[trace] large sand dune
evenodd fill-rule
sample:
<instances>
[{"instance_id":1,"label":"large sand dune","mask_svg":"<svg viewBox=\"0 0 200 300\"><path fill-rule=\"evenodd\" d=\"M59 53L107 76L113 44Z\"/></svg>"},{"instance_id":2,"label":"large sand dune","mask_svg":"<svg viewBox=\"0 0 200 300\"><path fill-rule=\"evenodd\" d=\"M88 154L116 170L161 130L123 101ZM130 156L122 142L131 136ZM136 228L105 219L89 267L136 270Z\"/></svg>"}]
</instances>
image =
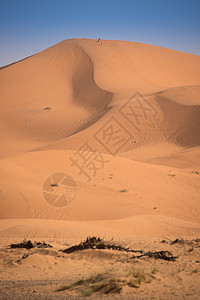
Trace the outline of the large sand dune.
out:
<instances>
[{"instance_id":1,"label":"large sand dune","mask_svg":"<svg viewBox=\"0 0 200 300\"><path fill-rule=\"evenodd\" d=\"M60 43L26 59L0 69L0 95L1 99L0 122L0 237L4 240L20 238L45 238L79 240L90 234L130 241L137 237L146 240L152 237L200 237L200 231L200 61L200 57L159 47L130 42L71 39ZM67 174L73 178L77 190L72 202L68 204L65 187L58 181L52 179ZM76 164L81 157L84 159L93 157L93 163L85 164L87 175ZM115 138L108 134L109 130L116 132ZM99 168L94 171L94 161Z\"/></svg>"},{"instance_id":2,"label":"large sand dune","mask_svg":"<svg viewBox=\"0 0 200 300\"><path fill-rule=\"evenodd\" d=\"M75 39L64 41L38 54L0 70L1 98L1 183L1 219L27 219L100 220L122 219L130 216L151 214L154 207L157 207L156 214L191 221L198 222L199 209L198 202L200 185L198 175L191 172L199 170L200 162L199 148L200 144L200 59L196 56L154 46L128 42L84 40ZM49 205L44 200L42 190L44 181L48 175L64 171L75 179L78 189L77 197L73 203L59 209ZM71 167L70 157L87 141L90 145L90 151L95 150L109 154L104 159L108 162L89 183L76 167ZM104 145L100 140L100 130L109 122L114 126L121 126L126 130L127 142L123 145ZM135 109L136 117L127 114L127 100L130 105L136 105ZM145 111L139 110L139 101L144 104ZM123 194L119 192L123 188L128 191ZM188 165L187 154L192 162ZM125 160L116 155L125 156ZM168 172L174 172L173 176Z\"/></svg>"}]
</instances>

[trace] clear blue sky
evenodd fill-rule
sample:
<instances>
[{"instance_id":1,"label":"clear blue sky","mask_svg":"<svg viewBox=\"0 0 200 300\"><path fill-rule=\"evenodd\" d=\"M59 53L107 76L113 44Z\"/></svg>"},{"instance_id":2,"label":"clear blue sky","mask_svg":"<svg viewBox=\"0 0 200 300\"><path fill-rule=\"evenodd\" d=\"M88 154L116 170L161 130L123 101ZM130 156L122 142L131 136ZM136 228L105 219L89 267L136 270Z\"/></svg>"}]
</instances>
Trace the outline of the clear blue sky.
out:
<instances>
[{"instance_id":1,"label":"clear blue sky","mask_svg":"<svg viewBox=\"0 0 200 300\"><path fill-rule=\"evenodd\" d=\"M161 46L194 54L200 55L200 0L92 0L0 0L0 66L4 65L31 55L65 39L74 38L96 38L134 41Z\"/></svg>"}]
</instances>

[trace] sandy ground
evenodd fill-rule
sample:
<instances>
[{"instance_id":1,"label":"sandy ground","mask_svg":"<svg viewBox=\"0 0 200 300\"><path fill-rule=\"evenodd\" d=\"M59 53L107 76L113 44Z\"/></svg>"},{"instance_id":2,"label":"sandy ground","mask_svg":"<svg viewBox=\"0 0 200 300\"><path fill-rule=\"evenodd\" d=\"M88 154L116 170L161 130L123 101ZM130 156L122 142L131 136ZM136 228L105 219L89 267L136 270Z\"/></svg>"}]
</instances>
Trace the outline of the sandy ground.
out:
<instances>
[{"instance_id":1,"label":"sandy ground","mask_svg":"<svg viewBox=\"0 0 200 300\"><path fill-rule=\"evenodd\" d=\"M122 244L129 249L148 251L170 251L173 255L177 257L176 261L168 261L145 257L137 258L133 258L133 253L120 252L115 250L85 250L67 254L60 251L74 244L69 242L69 240L58 240L52 239L48 241L53 248L40 249L34 248L29 250L25 249L11 249L7 245L15 240L3 240L4 245L0 248L1 270L0 276L1 282L1 295L3 299L11 299L14 297L17 299L36 299L40 298L45 299L78 299L87 295L82 288L59 291L56 290L61 287L100 274L116 280L127 281L128 283L132 280L137 278L135 272L145 274L140 283L132 287L125 283L120 293L111 293L109 296L105 295L101 295L101 291L93 294L89 297L96 299L100 299L100 297L111 299L199 299L199 290L200 239L194 239L190 242L181 240L177 243L170 245L174 240L167 238L165 239L144 237L140 239L133 238L131 241ZM112 240L112 243L121 244L121 242Z\"/></svg>"},{"instance_id":2,"label":"sandy ground","mask_svg":"<svg viewBox=\"0 0 200 300\"><path fill-rule=\"evenodd\" d=\"M73 39L64 41L37 54L0 70L0 91L1 99L0 122L0 276L0 295L2 299L78 299L84 295L91 298L132 299L198 299L199 292L200 260L200 250L198 242L193 242L200 237L200 89L200 57L193 55L154 46L130 42ZM172 262L150 258L132 259L131 254L112 250L85 250L67 255L59 251L67 246L76 244L93 235L144 251L170 251L179 258ZM89 295L83 291L71 289L59 292L55 292L61 285L70 284L81 278L87 278L100 273L108 277L116 276L120 283L135 274L133 270L139 270L146 274L137 287L130 287L126 281L120 293L106 295L99 292ZM10 249L9 245L14 242L21 242L24 238L34 240L50 242L53 247L49 249ZM175 238L184 239L184 243L169 245ZM25 258L20 260L25 253Z\"/></svg>"}]
</instances>

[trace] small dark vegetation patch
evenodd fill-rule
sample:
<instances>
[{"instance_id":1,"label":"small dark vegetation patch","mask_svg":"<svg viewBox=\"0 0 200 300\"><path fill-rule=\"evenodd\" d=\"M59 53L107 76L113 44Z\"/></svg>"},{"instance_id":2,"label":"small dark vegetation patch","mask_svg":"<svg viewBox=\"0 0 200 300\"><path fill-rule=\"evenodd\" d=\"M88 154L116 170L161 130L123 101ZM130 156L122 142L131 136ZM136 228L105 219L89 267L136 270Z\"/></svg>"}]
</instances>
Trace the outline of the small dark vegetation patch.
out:
<instances>
[{"instance_id":1,"label":"small dark vegetation patch","mask_svg":"<svg viewBox=\"0 0 200 300\"><path fill-rule=\"evenodd\" d=\"M200 247L200 240L199 238L190 240L186 240L177 238L169 243L171 244L169 245L187 245L196 247Z\"/></svg>"},{"instance_id":2,"label":"small dark vegetation patch","mask_svg":"<svg viewBox=\"0 0 200 300\"><path fill-rule=\"evenodd\" d=\"M162 259L168 261L174 261L178 258L176 256L172 256L174 255L169 251L149 251L145 253L137 256L133 256L133 258L140 258L146 256L150 258L158 259Z\"/></svg>"},{"instance_id":3,"label":"small dark vegetation patch","mask_svg":"<svg viewBox=\"0 0 200 300\"><path fill-rule=\"evenodd\" d=\"M51 183L51 187L58 187L58 184L57 183L53 183L52 185Z\"/></svg>"},{"instance_id":4,"label":"small dark vegetation patch","mask_svg":"<svg viewBox=\"0 0 200 300\"><path fill-rule=\"evenodd\" d=\"M192 171L193 175L194 174L200 175L200 172L196 171Z\"/></svg>"},{"instance_id":5,"label":"small dark vegetation patch","mask_svg":"<svg viewBox=\"0 0 200 300\"><path fill-rule=\"evenodd\" d=\"M47 248L52 247L51 245L44 242L45 241L41 242L34 242L32 243L29 239L28 241L24 240L24 241L20 243L12 244L9 246L12 248L21 248L30 249L35 247L38 248Z\"/></svg>"},{"instance_id":6,"label":"small dark vegetation patch","mask_svg":"<svg viewBox=\"0 0 200 300\"><path fill-rule=\"evenodd\" d=\"M127 189L124 189L120 190L120 193L123 193L128 192Z\"/></svg>"},{"instance_id":7,"label":"small dark vegetation patch","mask_svg":"<svg viewBox=\"0 0 200 300\"><path fill-rule=\"evenodd\" d=\"M9 246L12 248L21 248L30 249L34 247L33 243L29 240L28 241L24 240L24 241L20 243L12 244Z\"/></svg>"},{"instance_id":8,"label":"small dark vegetation patch","mask_svg":"<svg viewBox=\"0 0 200 300\"><path fill-rule=\"evenodd\" d=\"M99 237L98 237L92 236L94 237L87 237L86 240L77 245L72 246L64 250L61 250L65 253L72 253L76 251L84 250L89 249L99 249L103 250L108 249L120 251L131 252L138 252L143 253L143 251L141 250L133 250L129 249L117 244L115 244L105 241Z\"/></svg>"},{"instance_id":9,"label":"small dark vegetation patch","mask_svg":"<svg viewBox=\"0 0 200 300\"><path fill-rule=\"evenodd\" d=\"M177 257L172 254L171 252L167 251L151 251L145 252L142 250L137 250L126 248L120 245L111 243L107 241L105 241L99 237L92 236L94 237L89 237L84 241L77 245L72 246L66 249L61 251L68 254L78 251L89 249L98 249L103 250L107 249L120 251L124 251L130 253L140 253L140 255L133 255L132 259L136 258L140 258L146 256L150 258L158 259L162 259L168 261L175 261Z\"/></svg>"}]
</instances>

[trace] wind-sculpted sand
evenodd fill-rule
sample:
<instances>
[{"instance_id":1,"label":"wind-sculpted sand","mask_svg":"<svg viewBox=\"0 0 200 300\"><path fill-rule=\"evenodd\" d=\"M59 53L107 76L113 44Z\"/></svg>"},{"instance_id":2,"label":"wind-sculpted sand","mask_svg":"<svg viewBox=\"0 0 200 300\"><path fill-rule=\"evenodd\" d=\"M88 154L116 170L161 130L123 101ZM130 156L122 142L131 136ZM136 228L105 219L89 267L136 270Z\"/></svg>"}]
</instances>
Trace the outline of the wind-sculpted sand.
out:
<instances>
[{"instance_id":1,"label":"wind-sculpted sand","mask_svg":"<svg viewBox=\"0 0 200 300\"><path fill-rule=\"evenodd\" d=\"M139 43L101 40L74 39L64 41L35 55L0 69L0 141L0 273L2 298L31 299L71 299L77 299L81 296L100 297L102 293L114 299L197 299L200 292L198 285L200 270L199 266L200 260L199 243L190 242L200 238L200 60L199 56ZM145 251L171 251L178 256L176 261L167 262L148 257L132 260L129 254L113 250L90 249L68 255L59 252L67 245L72 245L84 240L88 236L95 236ZM24 238L52 243L52 249L10 249L9 245L14 242L21 242ZM188 242L169 245L177 238ZM85 280L79 285L69 286L81 278ZM114 273L116 278L109 282L109 286L104 284ZM55 292L62 285L68 285L67 289ZM132 281L122 281L128 276L132 276ZM87 283L93 286L88 290ZM95 277L99 272L104 275Z\"/></svg>"}]
</instances>

